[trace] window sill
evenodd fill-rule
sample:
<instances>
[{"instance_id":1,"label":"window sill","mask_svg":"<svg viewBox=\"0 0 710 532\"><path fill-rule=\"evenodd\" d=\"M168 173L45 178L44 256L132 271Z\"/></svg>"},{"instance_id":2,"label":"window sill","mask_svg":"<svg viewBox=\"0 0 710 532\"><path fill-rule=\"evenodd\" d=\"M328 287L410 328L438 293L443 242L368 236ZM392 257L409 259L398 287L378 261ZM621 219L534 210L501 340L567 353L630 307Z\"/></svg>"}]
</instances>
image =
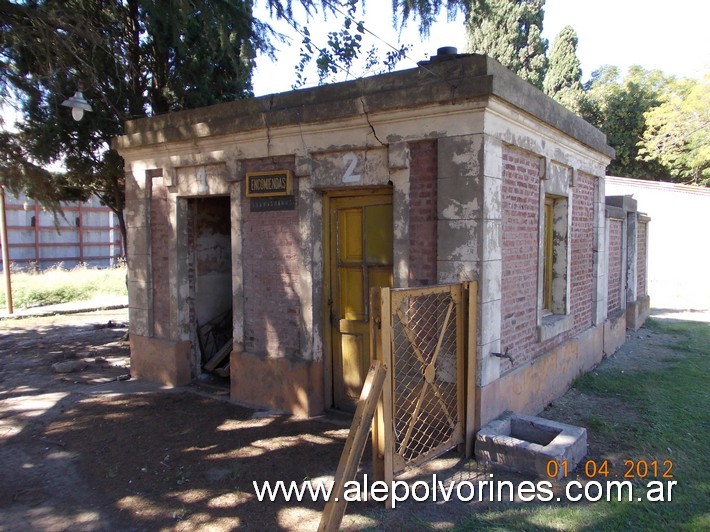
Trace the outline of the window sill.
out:
<instances>
[{"instance_id":1,"label":"window sill","mask_svg":"<svg viewBox=\"0 0 710 532\"><path fill-rule=\"evenodd\" d=\"M573 323L573 319L571 315L561 315L551 314L543 317L541 323L538 327L538 341L543 342L555 337L562 333L572 329Z\"/></svg>"}]
</instances>

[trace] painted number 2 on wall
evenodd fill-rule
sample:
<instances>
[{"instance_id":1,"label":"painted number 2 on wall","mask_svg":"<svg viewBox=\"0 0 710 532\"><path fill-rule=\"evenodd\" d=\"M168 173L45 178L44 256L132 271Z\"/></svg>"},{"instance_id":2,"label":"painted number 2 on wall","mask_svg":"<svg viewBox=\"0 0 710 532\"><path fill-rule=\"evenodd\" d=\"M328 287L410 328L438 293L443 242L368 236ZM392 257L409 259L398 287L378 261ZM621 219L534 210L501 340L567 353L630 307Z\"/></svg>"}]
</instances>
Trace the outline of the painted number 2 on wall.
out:
<instances>
[{"instance_id":1,"label":"painted number 2 on wall","mask_svg":"<svg viewBox=\"0 0 710 532\"><path fill-rule=\"evenodd\" d=\"M342 177L342 183L357 183L361 181L362 175L354 173L356 169L358 162L358 158L356 154L352 153L345 153L342 159L344 164L348 165Z\"/></svg>"}]
</instances>

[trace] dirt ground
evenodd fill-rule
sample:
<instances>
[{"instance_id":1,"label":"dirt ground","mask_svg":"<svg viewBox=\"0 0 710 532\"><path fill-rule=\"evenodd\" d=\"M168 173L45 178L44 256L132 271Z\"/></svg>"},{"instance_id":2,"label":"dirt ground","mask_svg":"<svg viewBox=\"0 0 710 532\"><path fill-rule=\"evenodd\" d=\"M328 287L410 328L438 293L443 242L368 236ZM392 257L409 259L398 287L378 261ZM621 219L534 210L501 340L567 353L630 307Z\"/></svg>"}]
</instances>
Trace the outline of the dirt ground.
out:
<instances>
[{"instance_id":1,"label":"dirt ground","mask_svg":"<svg viewBox=\"0 0 710 532\"><path fill-rule=\"evenodd\" d=\"M0 530L233 530L304 530L317 528L324 502L258 503L251 482L329 479L333 476L349 429L349 419L330 416L301 421L254 411L229 403L227 388L205 384L166 391L150 384L125 379L129 369L129 350L123 339L127 329L126 309L101 312L0 321ZM444 528L457 523L476 508L470 503L405 503L398 510L386 512L380 502L350 503L343 524L345 528L407 529ZM665 333L645 328L630 334L626 346L604 364L615 364L620 371L633 371L652 364L662 366L672 356ZM542 416L582 426L601 408L625 409L615 398L593 399L573 390L551 405ZM490 471L453 453L427 466L423 474L437 473L441 479L469 480L486 479ZM588 457L612 456L615 450L590 431ZM365 453L360 475L369 473L369 448ZM57 373L67 361L79 372ZM497 473L497 479L523 479L514 475Z\"/></svg>"}]
</instances>

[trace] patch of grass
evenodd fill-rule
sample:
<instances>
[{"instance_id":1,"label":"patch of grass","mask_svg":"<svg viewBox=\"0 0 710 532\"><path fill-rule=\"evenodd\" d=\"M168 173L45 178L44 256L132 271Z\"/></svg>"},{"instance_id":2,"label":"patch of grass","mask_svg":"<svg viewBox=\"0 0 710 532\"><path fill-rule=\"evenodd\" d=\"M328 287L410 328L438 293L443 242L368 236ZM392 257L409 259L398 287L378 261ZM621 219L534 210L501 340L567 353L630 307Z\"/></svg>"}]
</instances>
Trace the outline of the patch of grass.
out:
<instances>
[{"instance_id":1,"label":"patch of grass","mask_svg":"<svg viewBox=\"0 0 710 532\"><path fill-rule=\"evenodd\" d=\"M607 421L597 414L593 414L586 419L587 427L592 430L600 432L604 434L610 434L613 430L613 426Z\"/></svg>"},{"instance_id":2,"label":"patch of grass","mask_svg":"<svg viewBox=\"0 0 710 532\"><path fill-rule=\"evenodd\" d=\"M578 505L574 506L550 505L525 505L505 504L502 509L471 515L455 529L457 530L522 531L558 530L628 530L628 512L622 509L613 508L617 504L607 505L602 504L593 507Z\"/></svg>"},{"instance_id":3,"label":"patch of grass","mask_svg":"<svg viewBox=\"0 0 710 532\"><path fill-rule=\"evenodd\" d=\"M634 412L639 421L625 423L634 427L618 427L624 439L616 439L606 430L617 425L613 411L595 413L589 420L602 438L614 443L614 448L621 460L672 461L672 480L678 482L672 490L672 502L641 502L551 503L546 505L518 504L492 505L491 510L472 515L460 525L460 529L516 530L710 530L710 469L707 464L707 451L710 446L710 389L707 384L710 370L710 325L705 323L652 320L647 327L674 336L668 347L680 353L674 365L662 370L626 372L606 369L602 366L577 380L574 386L586 394L604 397L615 396ZM634 479L634 498L642 495L647 482L656 479L647 477Z\"/></svg>"},{"instance_id":4,"label":"patch of grass","mask_svg":"<svg viewBox=\"0 0 710 532\"><path fill-rule=\"evenodd\" d=\"M13 306L18 309L87 300L103 295L126 295L126 268L93 269L81 266L70 270L54 268L37 273L27 272L12 273L12 281ZM0 291L0 305L5 306L5 296L4 291Z\"/></svg>"},{"instance_id":5,"label":"patch of grass","mask_svg":"<svg viewBox=\"0 0 710 532\"><path fill-rule=\"evenodd\" d=\"M680 352L710 355L710 325L702 322L694 322L667 320L649 319L644 326L650 329L667 333L675 336L677 340L667 345L667 347Z\"/></svg>"}]
</instances>

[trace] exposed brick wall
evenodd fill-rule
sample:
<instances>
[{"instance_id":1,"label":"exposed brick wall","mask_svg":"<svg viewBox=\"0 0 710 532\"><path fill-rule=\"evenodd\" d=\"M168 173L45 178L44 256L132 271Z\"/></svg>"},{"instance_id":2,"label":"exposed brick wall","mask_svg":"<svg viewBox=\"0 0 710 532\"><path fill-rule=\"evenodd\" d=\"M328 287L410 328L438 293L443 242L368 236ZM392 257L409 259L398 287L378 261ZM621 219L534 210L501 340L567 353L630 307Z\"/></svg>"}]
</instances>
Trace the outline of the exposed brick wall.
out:
<instances>
[{"instance_id":1,"label":"exposed brick wall","mask_svg":"<svg viewBox=\"0 0 710 532\"><path fill-rule=\"evenodd\" d=\"M592 325L592 302L594 280L593 276L594 218L594 203L596 179L591 176L580 172L577 176L573 194L571 246L570 285L570 311L574 317L574 328L571 335L579 333Z\"/></svg>"},{"instance_id":2,"label":"exposed brick wall","mask_svg":"<svg viewBox=\"0 0 710 532\"><path fill-rule=\"evenodd\" d=\"M410 200L409 223L410 258L409 285L413 287L435 284L437 280L437 264L436 260L437 246L437 141L418 142L410 144Z\"/></svg>"},{"instance_id":3,"label":"exposed brick wall","mask_svg":"<svg viewBox=\"0 0 710 532\"><path fill-rule=\"evenodd\" d=\"M614 219L607 219L609 230L608 253L608 290L607 299L608 303L607 312L609 316L622 310L621 301L621 291L623 274L622 269L623 260L622 247L623 242L622 237L623 221Z\"/></svg>"},{"instance_id":4,"label":"exposed brick wall","mask_svg":"<svg viewBox=\"0 0 710 532\"><path fill-rule=\"evenodd\" d=\"M151 177L150 219L151 269L153 306L153 324L154 336L158 338L170 338L170 291L169 286L170 274L169 270L170 236L171 231L169 216L168 191L164 185L162 177Z\"/></svg>"},{"instance_id":5,"label":"exposed brick wall","mask_svg":"<svg viewBox=\"0 0 710 532\"><path fill-rule=\"evenodd\" d=\"M503 152L502 215L502 326L501 335L503 352L508 348L518 364L530 358L534 353L537 334L536 330L537 306L539 193L540 195L539 159L532 154L506 147ZM509 368L508 360L501 360L502 370Z\"/></svg>"},{"instance_id":6,"label":"exposed brick wall","mask_svg":"<svg viewBox=\"0 0 710 532\"><path fill-rule=\"evenodd\" d=\"M299 281L301 274L301 258L298 214L297 210L266 212L250 212L250 198L243 197L242 203L243 223L244 330L244 343L246 352L274 357L285 357L298 358L300 354L299 322L300 310L300 301L294 286ZM293 156L244 161L245 172L264 171L294 168ZM298 180L294 178L294 193L298 199Z\"/></svg>"},{"instance_id":7,"label":"exposed brick wall","mask_svg":"<svg viewBox=\"0 0 710 532\"><path fill-rule=\"evenodd\" d=\"M639 222L637 225L637 296L643 296L648 295L646 263L647 249L647 223L643 222Z\"/></svg>"},{"instance_id":8,"label":"exposed brick wall","mask_svg":"<svg viewBox=\"0 0 710 532\"><path fill-rule=\"evenodd\" d=\"M533 154L507 146L503 151L502 219L502 301L501 348L504 353L507 349L516 366L536 357L591 326L592 320L594 201L595 191L595 178L581 173L577 175L577 181L572 194L572 228L570 236L571 256L570 273L570 309L574 322L573 329L540 344L537 329L539 226L539 205L540 197L539 158ZM511 368L510 361L503 359L500 368L504 372Z\"/></svg>"}]
</instances>

